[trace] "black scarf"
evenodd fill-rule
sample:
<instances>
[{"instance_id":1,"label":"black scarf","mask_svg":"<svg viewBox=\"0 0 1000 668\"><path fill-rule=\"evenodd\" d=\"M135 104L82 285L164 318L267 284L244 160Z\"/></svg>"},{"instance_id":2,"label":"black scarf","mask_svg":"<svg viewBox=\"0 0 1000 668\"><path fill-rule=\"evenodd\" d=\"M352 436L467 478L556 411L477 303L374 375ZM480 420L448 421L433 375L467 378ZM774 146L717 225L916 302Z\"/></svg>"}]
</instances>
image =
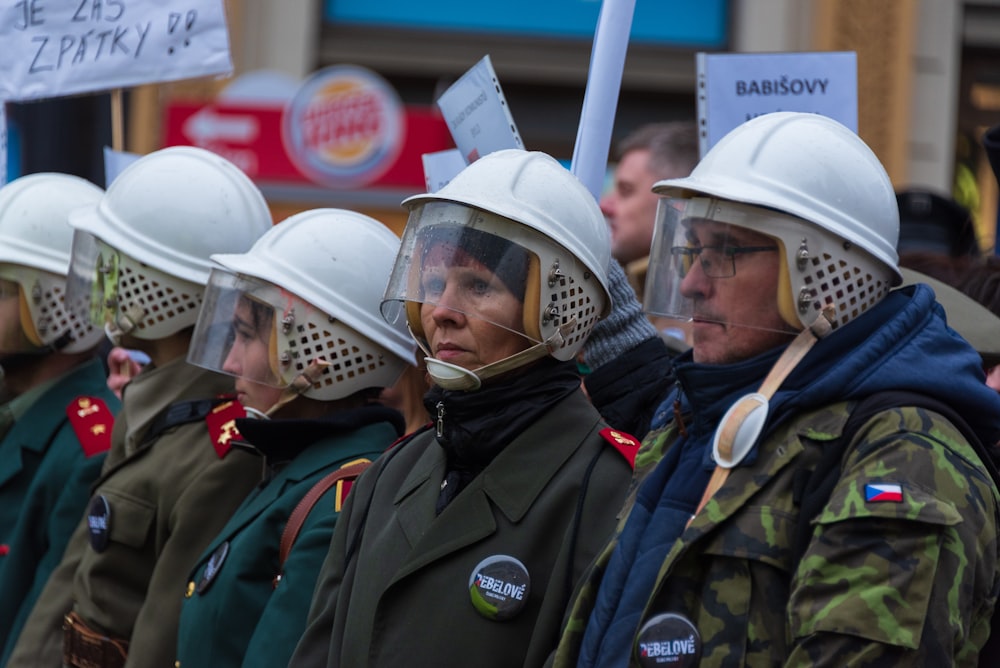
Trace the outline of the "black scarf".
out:
<instances>
[{"instance_id":1,"label":"black scarf","mask_svg":"<svg viewBox=\"0 0 1000 668\"><path fill-rule=\"evenodd\" d=\"M424 403L432 419L437 420L439 432L438 441L447 456L447 470L436 508L437 514L518 435L555 404L567 397L579 387L581 382L574 362L562 362L548 356L522 372L486 385L474 392L448 391L435 386L424 396Z\"/></svg>"}]
</instances>

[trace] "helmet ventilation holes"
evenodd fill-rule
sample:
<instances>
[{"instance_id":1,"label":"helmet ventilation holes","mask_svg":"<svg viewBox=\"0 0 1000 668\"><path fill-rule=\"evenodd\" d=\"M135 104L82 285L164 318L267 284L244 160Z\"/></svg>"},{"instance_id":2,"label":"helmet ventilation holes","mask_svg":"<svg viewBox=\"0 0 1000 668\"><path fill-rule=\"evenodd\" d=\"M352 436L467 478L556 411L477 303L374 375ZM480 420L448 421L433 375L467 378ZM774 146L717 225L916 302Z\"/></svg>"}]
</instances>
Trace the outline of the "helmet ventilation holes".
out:
<instances>
[{"instance_id":1,"label":"helmet ventilation holes","mask_svg":"<svg viewBox=\"0 0 1000 668\"><path fill-rule=\"evenodd\" d=\"M883 299L890 289L890 282L863 267L850 265L844 259L836 259L825 253L820 257L811 257L805 269L803 292L810 294L812 298L807 305L800 300L800 305L805 307L804 312L812 311L818 315L826 304L834 304L837 321L831 324L836 328L853 320Z\"/></svg>"}]
</instances>

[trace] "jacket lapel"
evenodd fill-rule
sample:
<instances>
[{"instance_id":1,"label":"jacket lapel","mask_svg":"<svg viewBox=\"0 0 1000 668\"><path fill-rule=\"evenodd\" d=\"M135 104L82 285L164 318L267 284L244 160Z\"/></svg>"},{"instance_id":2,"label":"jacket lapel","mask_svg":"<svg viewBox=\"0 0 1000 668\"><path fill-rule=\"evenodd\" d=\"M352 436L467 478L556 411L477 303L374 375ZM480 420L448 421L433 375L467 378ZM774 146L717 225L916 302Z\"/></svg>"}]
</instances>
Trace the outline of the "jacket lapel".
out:
<instances>
[{"instance_id":1,"label":"jacket lapel","mask_svg":"<svg viewBox=\"0 0 1000 668\"><path fill-rule=\"evenodd\" d=\"M438 517L434 517L434 509L445 471L445 455L433 442L426 449L396 495L397 515L400 527L413 549L408 559L397 573L394 582L453 552L463 549L493 535L497 528L495 512L500 512L513 523L521 519L563 465L600 424L600 417L581 392L574 392L514 439L479 476L474 479Z\"/></svg>"}]
</instances>

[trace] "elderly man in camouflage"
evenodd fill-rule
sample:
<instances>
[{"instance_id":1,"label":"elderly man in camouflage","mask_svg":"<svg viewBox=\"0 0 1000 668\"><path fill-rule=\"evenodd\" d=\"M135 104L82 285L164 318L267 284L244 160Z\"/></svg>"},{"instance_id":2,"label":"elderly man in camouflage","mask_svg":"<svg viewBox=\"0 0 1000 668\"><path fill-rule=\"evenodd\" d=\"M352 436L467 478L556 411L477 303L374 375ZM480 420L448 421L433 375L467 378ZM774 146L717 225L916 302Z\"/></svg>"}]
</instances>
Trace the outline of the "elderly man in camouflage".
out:
<instances>
[{"instance_id":1,"label":"elderly man in camouflage","mask_svg":"<svg viewBox=\"0 0 1000 668\"><path fill-rule=\"evenodd\" d=\"M998 489L972 441L995 443L1000 429L1000 397L985 386L978 354L947 325L931 289L921 284L891 291L900 282L896 252L898 213L891 183L875 156L853 132L821 116L784 112L749 120L718 143L687 178L662 181L653 188L661 197L645 306L651 312L693 319L693 349L677 359L666 425L654 425L636 461L636 482L617 532L578 591L554 663L559 666L817 666L973 666L987 637L1000 581L997 571ZM815 512L800 511L798 505L810 486L808 475L833 470L832 489ZM869 395L889 396L889 407L845 431L850 411ZM844 435L842 455L830 465L817 463ZM898 400L902 390L920 397Z\"/></svg>"}]
</instances>

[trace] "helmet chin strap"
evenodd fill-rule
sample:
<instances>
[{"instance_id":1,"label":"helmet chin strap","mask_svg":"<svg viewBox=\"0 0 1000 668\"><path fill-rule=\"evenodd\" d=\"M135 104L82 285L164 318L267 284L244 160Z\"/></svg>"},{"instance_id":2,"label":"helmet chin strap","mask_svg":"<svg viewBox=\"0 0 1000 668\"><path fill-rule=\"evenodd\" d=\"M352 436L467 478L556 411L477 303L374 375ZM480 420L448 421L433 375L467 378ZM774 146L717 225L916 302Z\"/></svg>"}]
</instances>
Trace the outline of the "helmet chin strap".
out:
<instances>
[{"instance_id":1,"label":"helmet chin strap","mask_svg":"<svg viewBox=\"0 0 1000 668\"><path fill-rule=\"evenodd\" d=\"M244 407L248 417L263 419L269 419L284 406L305 393L318 381L323 372L331 363L323 358L317 358L310 362L306 368L300 373L284 388L276 402L264 412L248 407Z\"/></svg>"},{"instance_id":2,"label":"helmet chin strap","mask_svg":"<svg viewBox=\"0 0 1000 668\"><path fill-rule=\"evenodd\" d=\"M147 312L143 307L136 304L132 304L120 311L118 316L113 323L105 323L105 334L110 341L116 346L121 345L122 336L130 333L137 328L139 323L145 317Z\"/></svg>"},{"instance_id":3,"label":"helmet chin strap","mask_svg":"<svg viewBox=\"0 0 1000 668\"><path fill-rule=\"evenodd\" d=\"M546 356L563 345L566 338L576 327L576 319L574 318L561 326L547 339L515 354L473 370L469 370L457 365L435 359L424 341L410 332L417 344L424 353L428 375L443 389L454 391L474 391L480 388L483 381L520 367L530 362Z\"/></svg>"}]
</instances>

